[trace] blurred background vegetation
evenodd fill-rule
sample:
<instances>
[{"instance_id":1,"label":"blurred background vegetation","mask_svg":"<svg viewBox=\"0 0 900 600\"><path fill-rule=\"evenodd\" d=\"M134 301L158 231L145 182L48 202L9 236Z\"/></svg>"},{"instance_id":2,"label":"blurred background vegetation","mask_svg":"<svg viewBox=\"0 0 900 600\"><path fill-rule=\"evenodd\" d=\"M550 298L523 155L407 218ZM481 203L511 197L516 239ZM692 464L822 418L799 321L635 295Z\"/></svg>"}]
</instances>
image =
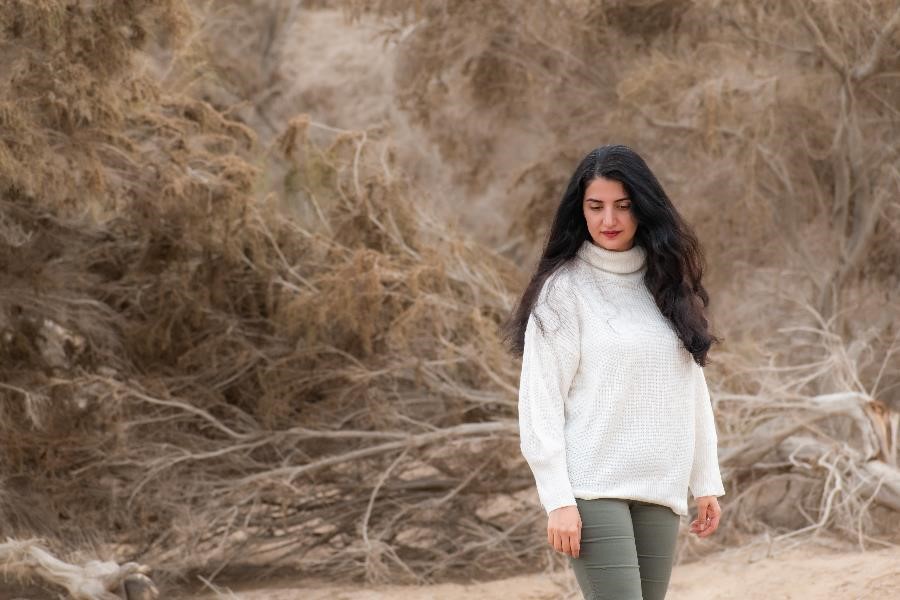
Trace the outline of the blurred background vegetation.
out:
<instances>
[{"instance_id":1,"label":"blurred background vegetation","mask_svg":"<svg viewBox=\"0 0 900 600\"><path fill-rule=\"evenodd\" d=\"M549 561L533 479L517 448L516 403L518 364L501 343L499 329L528 278L566 181L582 156L600 143L626 143L644 156L705 246L713 330L725 341L712 351L708 375L717 416L727 518L714 540L679 540L679 561L764 536L802 539L828 532L869 548L898 542L900 383L900 12L895 1L777 0L522 0L118 1L9 0L0 12L0 274L0 533L11 538L41 537L60 554L145 563L164 581L199 572L208 578L253 568L379 581L433 582L457 576L499 577Z\"/></svg>"}]
</instances>

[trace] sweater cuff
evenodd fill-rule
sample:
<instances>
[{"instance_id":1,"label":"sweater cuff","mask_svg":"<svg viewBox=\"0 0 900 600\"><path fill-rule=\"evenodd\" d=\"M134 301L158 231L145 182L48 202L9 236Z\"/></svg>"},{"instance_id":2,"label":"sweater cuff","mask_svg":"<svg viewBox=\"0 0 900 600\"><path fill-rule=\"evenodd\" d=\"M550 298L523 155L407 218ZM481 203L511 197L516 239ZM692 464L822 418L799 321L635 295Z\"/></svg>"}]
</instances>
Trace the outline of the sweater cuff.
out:
<instances>
[{"instance_id":1,"label":"sweater cuff","mask_svg":"<svg viewBox=\"0 0 900 600\"><path fill-rule=\"evenodd\" d=\"M571 492L566 493L564 489L562 492L554 495L541 495L541 502L548 516L555 509L565 506L577 506L575 498Z\"/></svg>"},{"instance_id":2,"label":"sweater cuff","mask_svg":"<svg viewBox=\"0 0 900 600\"><path fill-rule=\"evenodd\" d=\"M703 496L721 496L725 495L724 487L721 478L718 474L718 470L716 470L716 474L712 475L708 478L690 486L690 490L693 498L696 499Z\"/></svg>"}]
</instances>

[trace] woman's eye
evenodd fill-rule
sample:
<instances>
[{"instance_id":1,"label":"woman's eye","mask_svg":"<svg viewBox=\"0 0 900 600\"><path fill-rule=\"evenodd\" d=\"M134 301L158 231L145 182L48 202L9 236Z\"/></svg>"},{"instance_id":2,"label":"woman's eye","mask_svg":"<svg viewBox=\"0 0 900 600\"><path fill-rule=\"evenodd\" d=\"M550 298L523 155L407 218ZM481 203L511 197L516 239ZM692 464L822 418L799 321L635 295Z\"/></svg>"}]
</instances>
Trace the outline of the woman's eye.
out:
<instances>
[{"instance_id":1,"label":"woman's eye","mask_svg":"<svg viewBox=\"0 0 900 600\"><path fill-rule=\"evenodd\" d=\"M627 210L631 208L631 204L627 204L625 205L618 205L617 204L618 208ZM590 210L596 211L598 210L602 210L602 207L598 205L592 205L591 207L590 205Z\"/></svg>"}]
</instances>

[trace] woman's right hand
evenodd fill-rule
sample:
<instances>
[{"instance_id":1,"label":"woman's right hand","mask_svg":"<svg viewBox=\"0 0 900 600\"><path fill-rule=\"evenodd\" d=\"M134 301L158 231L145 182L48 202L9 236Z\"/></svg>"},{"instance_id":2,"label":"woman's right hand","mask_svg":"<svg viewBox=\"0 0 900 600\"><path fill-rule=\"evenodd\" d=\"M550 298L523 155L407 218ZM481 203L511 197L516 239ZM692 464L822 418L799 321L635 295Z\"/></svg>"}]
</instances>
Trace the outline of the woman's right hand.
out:
<instances>
[{"instance_id":1,"label":"woman's right hand","mask_svg":"<svg viewBox=\"0 0 900 600\"><path fill-rule=\"evenodd\" d=\"M549 513L547 530L549 543L558 551L576 558L579 558L582 522L576 505L568 505L553 510Z\"/></svg>"}]
</instances>

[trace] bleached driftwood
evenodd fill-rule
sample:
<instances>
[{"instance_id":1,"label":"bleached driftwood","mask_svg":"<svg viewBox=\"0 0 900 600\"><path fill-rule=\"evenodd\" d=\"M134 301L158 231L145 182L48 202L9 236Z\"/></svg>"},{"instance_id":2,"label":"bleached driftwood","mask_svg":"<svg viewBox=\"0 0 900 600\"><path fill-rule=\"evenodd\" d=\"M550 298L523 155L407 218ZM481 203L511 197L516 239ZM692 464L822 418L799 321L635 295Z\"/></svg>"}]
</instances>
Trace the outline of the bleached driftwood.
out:
<instances>
[{"instance_id":1,"label":"bleached driftwood","mask_svg":"<svg viewBox=\"0 0 900 600\"><path fill-rule=\"evenodd\" d=\"M878 400L865 393L847 391L806 397L797 406L802 406L807 414L793 419L776 416L760 424L738 445L727 450L721 460L723 467L734 469L782 469L789 466L798 474L805 472L822 472L826 474L817 518L807 526L785 535L789 536L823 527L833 518L846 523L852 515L854 522L861 520L872 502L900 512L900 471L897 467L897 428L898 414ZM835 423L835 419L849 419L856 434L845 438L835 435L832 428L822 426L828 419ZM858 524L858 536L864 537ZM765 461L766 456L775 460Z\"/></svg>"},{"instance_id":2,"label":"bleached driftwood","mask_svg":"<svg viewBox=\"0 0 900 600\"><path fill-rule=\"evenodd\" d=\"M158 592L151 580L147 577L148 567L132 562L119 565L114 562L93 560L81 565L67 563L50 554L37 540L17 540L8 538L5 543L0 544L0 572L5 576L27 581L38 578L65 588L74 600L153 600L158 598Z\"/></svg>"}]
</instances>

